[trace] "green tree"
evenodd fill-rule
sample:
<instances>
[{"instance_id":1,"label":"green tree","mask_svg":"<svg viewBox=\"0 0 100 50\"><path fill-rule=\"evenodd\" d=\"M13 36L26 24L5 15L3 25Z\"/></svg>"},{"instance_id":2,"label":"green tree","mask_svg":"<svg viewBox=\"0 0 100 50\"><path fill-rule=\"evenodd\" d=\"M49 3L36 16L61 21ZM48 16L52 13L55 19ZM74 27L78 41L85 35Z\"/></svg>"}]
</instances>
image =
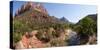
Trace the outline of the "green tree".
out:
<instances>
[{"instance_id":1,"label":"green tree","mask_svg":"<svg viewBox=\"0 0 100 50\"><path fill-rule=\"evenodd\" d=\"M93 35L94 34L96 30L94 29L96 29L96 25L94 21L95 20L90 19L92 18L86 17L81 20L80 21L76 27L75 25L75 29L79 31L77 32L81 34Z\"/></svg>"}]
</instances>

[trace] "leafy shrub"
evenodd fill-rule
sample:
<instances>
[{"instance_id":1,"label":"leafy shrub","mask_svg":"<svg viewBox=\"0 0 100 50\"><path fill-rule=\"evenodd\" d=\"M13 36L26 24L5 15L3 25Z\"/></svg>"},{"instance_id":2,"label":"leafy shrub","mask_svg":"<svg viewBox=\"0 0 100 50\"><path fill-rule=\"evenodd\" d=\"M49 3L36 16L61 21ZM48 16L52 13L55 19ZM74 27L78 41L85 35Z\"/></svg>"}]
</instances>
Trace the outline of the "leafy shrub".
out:
<instances>
[{"instance_id":1,"label":"leafy shrub","mask_svg":"<svg viewBox=\"0 0 100 50\"><path fill-rule=\"evenodd\" d=\"M96 26L93 25L97 25L95 23L91 18L86 17L82 19L79 23L79 25L75 26L77 31L78 28L78 32L81 34L84 33L82 34L92 35L96 32L95 28L96 30Z\"/></svg>"},{"instance_id":2,"label":"leafy shrub","mask_svg":"<svg viewBox=\"0 0 100 50\"><path fill-rule=\"evenodd\" d=\"M13 43L16 43L21 40L22 34L23 33L13 33Z\"/></svg>"}]
</instances>

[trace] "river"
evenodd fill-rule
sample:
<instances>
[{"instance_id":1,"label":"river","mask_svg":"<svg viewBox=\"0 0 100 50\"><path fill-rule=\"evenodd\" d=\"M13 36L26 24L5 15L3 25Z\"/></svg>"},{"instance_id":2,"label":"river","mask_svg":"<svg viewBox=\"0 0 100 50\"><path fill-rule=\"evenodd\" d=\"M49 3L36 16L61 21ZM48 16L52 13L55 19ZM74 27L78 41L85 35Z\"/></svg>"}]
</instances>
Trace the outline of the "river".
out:
<instances>
[{"instance_id":1,"label":"river","mask_svg":"<svg viewBox=\"0 0 100 50\"><path fill-rule=\"evenodd\" d=\"M80 44L80 39L76 32L74 31L70 31L69 33L69 37L68 44L69 46L78 45Z\"/></svg>"}]
</instances>

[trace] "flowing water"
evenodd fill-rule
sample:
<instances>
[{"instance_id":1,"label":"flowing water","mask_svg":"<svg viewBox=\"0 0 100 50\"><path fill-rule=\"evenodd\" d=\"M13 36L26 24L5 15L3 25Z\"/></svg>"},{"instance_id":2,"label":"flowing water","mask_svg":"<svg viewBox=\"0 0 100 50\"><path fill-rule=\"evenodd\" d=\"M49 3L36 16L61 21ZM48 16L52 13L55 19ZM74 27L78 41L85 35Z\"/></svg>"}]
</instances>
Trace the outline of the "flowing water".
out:
<instances>
[{"instance_id":1,"label":"flowing water","mask_svg":"<svg viewBox=\"0 0 100 50\"><path fill-rule=\"evenodd\" d=\"M76 32L72 31L69 33L69 37L68 44L70 46L75 45L79 45L80 41L80 39Z\"/></svg>"}]
</instances>

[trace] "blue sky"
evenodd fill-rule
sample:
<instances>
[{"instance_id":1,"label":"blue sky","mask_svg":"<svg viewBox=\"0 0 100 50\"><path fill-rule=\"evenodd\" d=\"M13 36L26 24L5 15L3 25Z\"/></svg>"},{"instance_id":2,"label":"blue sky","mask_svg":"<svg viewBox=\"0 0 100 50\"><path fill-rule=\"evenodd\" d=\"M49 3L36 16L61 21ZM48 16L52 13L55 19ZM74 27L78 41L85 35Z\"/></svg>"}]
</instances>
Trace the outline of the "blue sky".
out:
<instances>
[{"instance_id":1,"label":"blue sky","mask_svg":"<svg viewBox=\"0 0 100 50\"><path fill-rule=\"evenodd\" d=\"M97 12L97 6L93 5L86 5L72 4L65 4L51 3L53 4L49 3L42 3L44 7L45 7L49 14L49 15L54 16L58 18L65 17L66 18L71 22L76 23L77 22L84 17L89 14L96 14ZM21 7L21 5L25 3L26 2L21 1L23 2L19 1L21 2L14 2L13 5L13 15L17 9Z\"/></svg>"}]
</instances>

